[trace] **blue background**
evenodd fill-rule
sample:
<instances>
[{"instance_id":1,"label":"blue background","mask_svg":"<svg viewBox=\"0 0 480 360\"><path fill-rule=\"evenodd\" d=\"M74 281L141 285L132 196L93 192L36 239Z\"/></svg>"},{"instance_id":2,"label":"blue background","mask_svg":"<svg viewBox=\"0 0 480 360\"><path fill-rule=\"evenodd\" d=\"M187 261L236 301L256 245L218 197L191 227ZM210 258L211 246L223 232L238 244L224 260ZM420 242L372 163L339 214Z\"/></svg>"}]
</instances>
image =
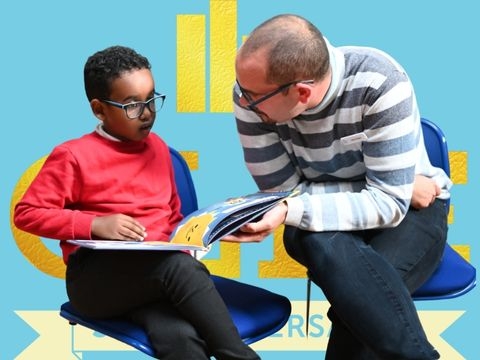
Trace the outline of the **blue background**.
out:
<instances>
[{"instance_id":1,"label":"blue background","mask_svg":"<svg viewBox=\"0 0 480 360\"><path fill-rule=\"evenodd\" d=\"M1 53L0 58L0 115L3 131L0 154L2 161L0 201L0 282L2 290L0 300L0 359L13 359L38 336L12 311L17 310L56 310L66 298L63 280L47 276L31 265L19 251L11 233L9 221L11 194L19 178L34 161L50 152L56 144L91 131L97 122L91 113L83 89L83 66L88 56L96 51L115 44L130 46L147 56L152 63L157 89L168 95L165 105L158 117L154 130L178 150L198 150L201 157L199 170L193 173L201 207L229 196L255 191L255 187L243 164L232 114L176 114L176 14L209 14L209 0L167 2L148 0L133 2L124 0L84 1L25 0L2 2L0 18ZM426 2L407 0L402 2L368 1L268 1L238 0L238 36L249 34L254 26L274 14L289 12L305 16L317 25L333 45L362 45L380 48L388 52L405 67L415 86L421 114L437 123L446 133L450 150L468 152L468 184L454 186L452 203L455 208L454 222L450 227L449 238L450 244L470 244L472 263L478 267L479 252L476 231L477 216L473 206L478 200L479 169L478 122L477 112L479 75L477 51L479 28L478 11L474 1L458 0L454 2ZM443 337L467 359L475 359L479 352L476 343L480 310L478 289L465 296L446 301L416 303L419 310L466 310L465 314L444 333ZM305 300L305 280L258 279L256 262L271 257L271 241L258 245L246 244L242 250L242 280L283 293L293 300ZM144 355L134 352L85 354L83 359L141 359ZM287 359L294 355L290 353L263 352L262 359ZM320 359L321 353L301 352L295 355L303 359ZM314 298L324 299L319 291Z\"/></svg>"}]
</instances>

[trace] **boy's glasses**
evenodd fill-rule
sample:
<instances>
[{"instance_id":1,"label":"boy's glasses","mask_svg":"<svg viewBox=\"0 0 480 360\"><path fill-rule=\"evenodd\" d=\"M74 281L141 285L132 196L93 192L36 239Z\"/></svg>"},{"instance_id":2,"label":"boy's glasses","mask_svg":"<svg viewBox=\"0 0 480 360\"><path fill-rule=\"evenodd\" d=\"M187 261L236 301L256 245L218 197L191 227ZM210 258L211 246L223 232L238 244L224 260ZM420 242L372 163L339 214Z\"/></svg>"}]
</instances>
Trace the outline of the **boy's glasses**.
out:
<instances>
[{"instance_id":1,"label":"boy's glasses","mask_svg":"<svg viewBox=\"0 0 480 360\"><path fill-rule=\"evenodd\" d=\"M116 102L109 100L100 100L103 102L116 107L120 108L124 110L127 118L131 119L135 119L140 117L143 113L146 106L147 106L150 112L154 113L158 111L162 108L166 95L154 92L154 96L146 101L131 102L126 104Z\"/></svg>"}]
</instances>

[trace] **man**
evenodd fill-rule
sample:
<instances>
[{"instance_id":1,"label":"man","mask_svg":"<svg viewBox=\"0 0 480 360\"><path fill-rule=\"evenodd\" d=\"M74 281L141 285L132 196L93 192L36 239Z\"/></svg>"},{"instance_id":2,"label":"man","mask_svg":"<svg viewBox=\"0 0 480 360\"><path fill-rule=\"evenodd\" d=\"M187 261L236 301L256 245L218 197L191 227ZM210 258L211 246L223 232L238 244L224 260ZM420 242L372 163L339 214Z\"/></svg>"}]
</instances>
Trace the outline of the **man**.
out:
<instances>
[{"instance_id":1,"label":"man","mask_svg":"<svg viewBox=\"0 0 480 360\"><path fill-rule=\"evenodd\" d=\"M309 276L322 290L331 306L328 316L333 323L325 359L439 359L439 354L427 340L410 294L430 276L440 261L446 240L447 225L445 200L449 198L451 182L443 171L430 165L423 142L419 113L412 85L403 68L387 54L373 48L331 46L315 26L300 16L286 14L270 18L255 29L238 51L235 65L237 81L234 91L235 115L247 167L260 189L265 191L298 188L301 194L284 202L266 214L261 221L245 225L241 231L223 240L242 242L261 241L279 225L285 224L284 243L289 255L308 269Z\"/></svg>"}]
</instances>

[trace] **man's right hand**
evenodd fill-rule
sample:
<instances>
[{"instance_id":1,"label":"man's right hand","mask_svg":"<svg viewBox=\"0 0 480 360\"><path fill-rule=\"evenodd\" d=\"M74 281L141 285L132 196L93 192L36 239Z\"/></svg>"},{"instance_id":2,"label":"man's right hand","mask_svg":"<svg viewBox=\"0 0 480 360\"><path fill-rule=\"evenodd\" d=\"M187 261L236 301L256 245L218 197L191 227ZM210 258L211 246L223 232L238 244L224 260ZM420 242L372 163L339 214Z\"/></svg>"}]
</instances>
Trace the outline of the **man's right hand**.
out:
<instances>
[{"instance_id":1,"label":"man's right hand","mask_svg":"<svg viewBox=\"0 0 480 360\"><path fill-rule=\"evenodd\" d=\"M435 201L436 197L440 194L441 190L439 186L431 179L422 175L416 175L415 178L414 187L411 201L411 205L413 208L420 209L425 208L431 205Z\"/></svg>"},{"instance_id":2,"label":"man's right hand","mask_svg":"<svg viewBox=\"0 0 480 360\"><path fill-rule=\"evenodd\" d=\"M288 210L288 204L284 201L267 212L263 216L259 221L245 224L239 230L232 234L228 235L221 239L222 241L229 242L261 242L279 226L284 223Z\"/></svg>"}]
</instances>

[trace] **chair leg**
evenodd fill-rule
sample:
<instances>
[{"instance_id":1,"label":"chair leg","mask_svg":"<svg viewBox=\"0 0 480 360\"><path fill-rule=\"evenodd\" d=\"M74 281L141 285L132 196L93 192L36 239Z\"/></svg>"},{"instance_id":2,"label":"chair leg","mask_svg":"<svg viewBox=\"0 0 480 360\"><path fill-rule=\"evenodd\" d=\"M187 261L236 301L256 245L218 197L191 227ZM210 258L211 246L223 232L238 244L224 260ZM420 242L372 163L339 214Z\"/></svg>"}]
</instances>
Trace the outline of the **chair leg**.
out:
<instances>
[{"instance_id":1,"label":"chair leg","mask_svg":"<svg viewBox=\"0 0 480 360\"><path fill-rule=\"evenodd\" d=\"M312 282L307 272L307 295L306 300L307 298L306 307L306 336L308 339L309 329L309 325L310 309L311 289L311 282Z\"/></svg>"}]
</instances>

